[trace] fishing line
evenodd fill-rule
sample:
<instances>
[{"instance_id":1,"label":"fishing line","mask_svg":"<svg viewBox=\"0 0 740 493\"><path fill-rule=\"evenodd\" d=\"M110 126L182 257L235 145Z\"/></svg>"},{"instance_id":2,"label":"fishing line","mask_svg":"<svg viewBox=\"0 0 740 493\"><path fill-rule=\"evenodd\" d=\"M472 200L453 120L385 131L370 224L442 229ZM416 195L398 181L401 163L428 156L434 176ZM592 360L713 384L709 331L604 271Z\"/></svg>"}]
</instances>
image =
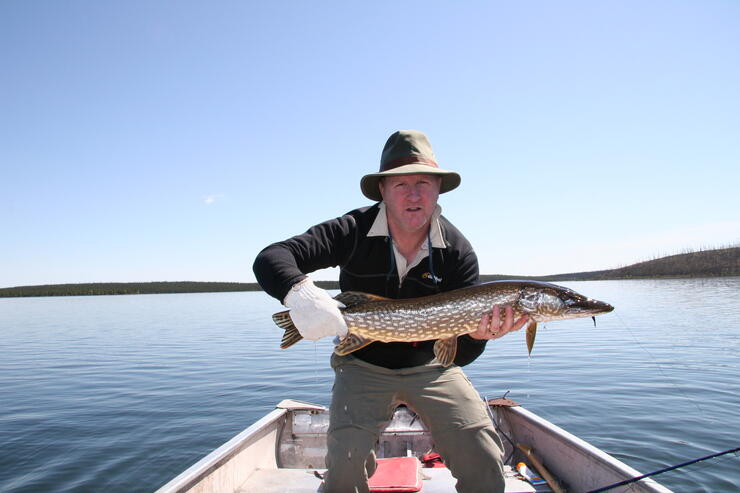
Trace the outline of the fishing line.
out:
<instances>
[{"instance_id":1,"label":"fishing line","mask_svg":"<svg viewBox=\"0 0 740 493\"><path fill-rule=\"evenodd\" d=\"M703 416L710 421L717 422L716 418L713 418L704 411L697 401L688 396L680 386L675 383L673 379L668 376L661 365L652 354L640 341L636 336L628 324L619 315L615 313L616 316L632 337L638 346L645 352L667 382L678 391L683 398L692 403ZM740 447L735 448L716 453L655 471L627 480L587 492L588 493L596 493L609 490L617 487L633 483L645 478L658 475L666 472L674 470L702 461L722 456L728 454L735 453L736 458Z\"/></svg>"},{"instance_id":2,"label":"fishing line","mask_svg":"<svg viewBox=\"0 0 740 493\"><path fill-rule=\"evenodd\" d=\"M702 414L706 416L706 412L701 407L696 400L692 399L685 393L683 389L674 382L674 379L670 378L664 371L662 366L644 345L640 341L629 326L617 312L615 315L630 334L635 342L649 357L652 362L657 368L666 381L670 383L685 399L693 404ZM711 416L709 420L714 420Z\"/></svg>"},{"instance_id":3,"label":"fishing line","mask_svg":"<svg viewBox=\"0 0 740 493\"><path fill-rule=\"evenodd\" d=\"M319 385L318 362L318 355L317 346L318 342L314 341L314 363L313 367L314 371L314 384L318 391Z\"/></svg>"},{"instance_id":4,"label":"fishing line","mask_svg":"<svg viewBox=\"0 0 740 493\"><path fill-rule=\"evenodd\" d=\"M527 387L526 398L529 400L531 397L531 389L533 388L532 383L532 375L533 373L531 364L533 359L530 351L527 356L527 368L526 389ZM543 323L539 329L541 333L547 330L547 323Z\"/></svg>"},{"instance_id":5,"label":"fishing line","mask_svg":"<svg viewBox=\"0 0 740 493\"><path fill-rule=\"evenodd\" d=\"M716 453L703 457L665 468L613 484L589 491L586 493L598 493L612 489L621 486L633 483L649 477L657 475L702 461L710 459L732 453L736 453L740 451L740 447L735 447L735 448Z\"/></svg>"},{"instance_id":6,"label":"fishing line","mask_svg":"<svg viewBox=\"0 0 740 493\"><path fill-rule=\"evenodd\" d=\"M489 400L487 394L484 398L485 406L489 416L497 432L505 438L512 445L512 450L509 456L505 459L503 463L506 464L510 462L515 452L516 452L517 446L513 440L503 431L499 425L489 404ZM504 400L510 391L506 391L502 397Z\"/></svg>"}]
</instances>

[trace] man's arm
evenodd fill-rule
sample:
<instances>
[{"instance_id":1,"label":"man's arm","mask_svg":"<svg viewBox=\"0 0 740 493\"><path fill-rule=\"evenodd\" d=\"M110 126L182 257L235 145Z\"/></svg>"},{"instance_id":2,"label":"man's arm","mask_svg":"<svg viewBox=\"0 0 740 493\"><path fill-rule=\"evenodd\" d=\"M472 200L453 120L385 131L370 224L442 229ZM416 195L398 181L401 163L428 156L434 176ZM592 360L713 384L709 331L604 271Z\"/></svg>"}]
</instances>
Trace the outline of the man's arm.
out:
<instances>
[{"instance_id":1,"label":"man's arm","mask_svg":"<svg viewBox=\"0 0 740 493\"><path fill-rule=\"evenodd\" d=\"M258 254L253 265L253 271L260 286L270 295L283 302L293 286L307 278L307 274L319 269L341 265L351 253L354 246L356 230L354 218L348 214L314 226L304 233L285 240L271 244Z\"/></svg>"},{"instance_id":2,"label":"man's arm","mask_svg":"<svg viewBox=\"0 0 740 493\"><path fill-rule=\"evenodd\" d=\"M305 233L271 245L258 254L253 266L256 278L266 292L276 298L289 308L292 322L304 338L314 340L333 335L345 336L347 332L347 327L339 308L344 306L332 298L327 291L316 286L306 274L322 268L341 265L350 253L354 245L355 221L351 216L347 215L320 224L311 228Z\"/></svg>"}]
</instances>

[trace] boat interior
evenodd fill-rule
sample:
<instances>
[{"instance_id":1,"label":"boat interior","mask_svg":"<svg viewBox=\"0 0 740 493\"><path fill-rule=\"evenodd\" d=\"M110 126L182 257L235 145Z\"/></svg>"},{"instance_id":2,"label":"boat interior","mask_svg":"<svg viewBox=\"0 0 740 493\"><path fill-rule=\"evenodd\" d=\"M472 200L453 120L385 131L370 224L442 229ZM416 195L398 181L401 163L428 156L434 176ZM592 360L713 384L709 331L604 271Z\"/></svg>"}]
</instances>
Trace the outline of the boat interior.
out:
<instances>
[{"instance_id":1,"label":"boat interior","mask_svg":"<svg viewBox=\"0 0 740 493\"><path fill-rule=\"evenodd\" d=\"M376 445L376 456L378 460L378 470L368 483L372 491L420 491L426 493L447 493L455 491L456 480L435 453L432 438L424 424L414 412L405 406L400 406L395 412L392 420L383 431ZM274 467L258 468L239 489L239 493L312 493L321 491L326 445L326 434L330 416L322 409L292 407L289 417L280 426ZM506 468L506 493L552 492L546 482L534 474L530 477L535 484L531 484L516 469L516 463L529 463L526 454L507 442L505 446ZM404 463L408 466L404 471L398 458L415 458ZM389 471L378 480L379 473ZM292 405L280 403L287 407Z\"/></svg>"},{"instance_id":2,"label":"boat interior","mask_svg":"<svg viewBox=\"0 0 740 493\"><path fill-rule=\"evenodd\" d=\"M159 489L157 493L311 493L322 492L322 477L325 472L326 438L329 422L329 411L323 406L285 399L272 411ZM507 399L494 399L487 402L491 417L504 445L506 493L583 493L608 486L611 493L672 493L668 489L649 478L633 481L640 473L612 456ZM456 480L435 452L432 436L420 418L409 408L400 406L387 426L382 432L376 445L377 469L368 482L371 492L400 492L447 493L456 491ZM609 486L629 479L629 484L613 488Z\"/></svg>"}]
</instances>

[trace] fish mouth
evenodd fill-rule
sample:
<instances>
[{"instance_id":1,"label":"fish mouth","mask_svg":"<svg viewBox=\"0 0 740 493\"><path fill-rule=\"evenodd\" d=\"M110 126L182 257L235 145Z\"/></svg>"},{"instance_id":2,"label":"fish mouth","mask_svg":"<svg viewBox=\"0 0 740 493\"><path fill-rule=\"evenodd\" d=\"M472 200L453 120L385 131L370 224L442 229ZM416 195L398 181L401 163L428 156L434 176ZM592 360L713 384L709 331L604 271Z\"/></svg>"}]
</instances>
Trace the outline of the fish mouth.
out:
<instances>
[{"instance_id":1,"label":"fish mouth","mask_svg":"<svg viewBox=\"0 0 740 493\"><path fill-rule=\"evenodd\" d=\"M588 298L575 301L568 306L568 312L573 313L601 314L610 312L614 310L613 306L607 303L593 299Z\"/></svg>"}]
</instances>

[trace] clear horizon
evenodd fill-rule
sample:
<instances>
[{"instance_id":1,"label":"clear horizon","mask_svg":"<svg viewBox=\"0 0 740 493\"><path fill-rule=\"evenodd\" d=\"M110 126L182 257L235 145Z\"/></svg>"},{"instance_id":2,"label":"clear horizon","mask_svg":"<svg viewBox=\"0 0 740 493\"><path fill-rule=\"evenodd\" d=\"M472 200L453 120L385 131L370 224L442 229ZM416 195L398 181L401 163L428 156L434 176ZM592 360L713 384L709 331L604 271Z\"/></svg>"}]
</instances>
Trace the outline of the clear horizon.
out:
<instances>
[{"instance_id":1,"label":"clear horizon","mask_svg":"<svg viewBox=\"0 0 740 493\"><path fill-rule=\"evenodd\" d=\"M547 4L475 2L452 6L439 2L312 5L299 3L190 2L0 3L0 60L5 68L0 94L0 227L0 287L65 283L179 281L255 282L250 266L261 248L357 207L371 205L359 192L360 176L377 170L382 145L393 131L411 127L428 133L441 167L461 173L461 187L439 198L444 214L469 238L479 257L481 273L541 275L609 269L693 249L735 246L740 242L740 145L740 63L740 3L715 0L700 3L563 1ZM336 279L336 268L315 273L314 279Z\"/></svg>"},{"instance_id":2,"label":"clear horizon","mask_svg":"<svg viewBox=\"0 0 740 493\"><path fill-rule=\"evenodd\" d=\"M179 280L163 280L141 281L105 281L78 283L56 283L50 285L81 284L106 284L129 283L155 283L159 282L176 283L196 282L201 283L230 283L234 282L238 283L257 284L256 280L250 281L221 281L217 280L201 281L195 281L184 279ZM481 273L480 276L498 276L502 275L511 276L510 279L515 279L519 276L526 277L545 277L572 274L582 274L590 272L598 272L612 269L601 269L593 271L582 271L564 272L545 274L539 274L527 275L512 273ZM705 251L718 250L730 248L739 248L738 244L721 247L698 249L693 249L689 251L684 251L674 254L670 254L652 259L648 259L617 267L624 267L647 261L684 253L693 253L701 251ZM325 281L338 282L338 269L320 271L323 275L317 277L313 276L318 280ZM0 289L39 286L37 285L18 285L16 286L0 286ZM326 274L335 270L336 277L331 277Z\"/></svg>"}]
</instances>

